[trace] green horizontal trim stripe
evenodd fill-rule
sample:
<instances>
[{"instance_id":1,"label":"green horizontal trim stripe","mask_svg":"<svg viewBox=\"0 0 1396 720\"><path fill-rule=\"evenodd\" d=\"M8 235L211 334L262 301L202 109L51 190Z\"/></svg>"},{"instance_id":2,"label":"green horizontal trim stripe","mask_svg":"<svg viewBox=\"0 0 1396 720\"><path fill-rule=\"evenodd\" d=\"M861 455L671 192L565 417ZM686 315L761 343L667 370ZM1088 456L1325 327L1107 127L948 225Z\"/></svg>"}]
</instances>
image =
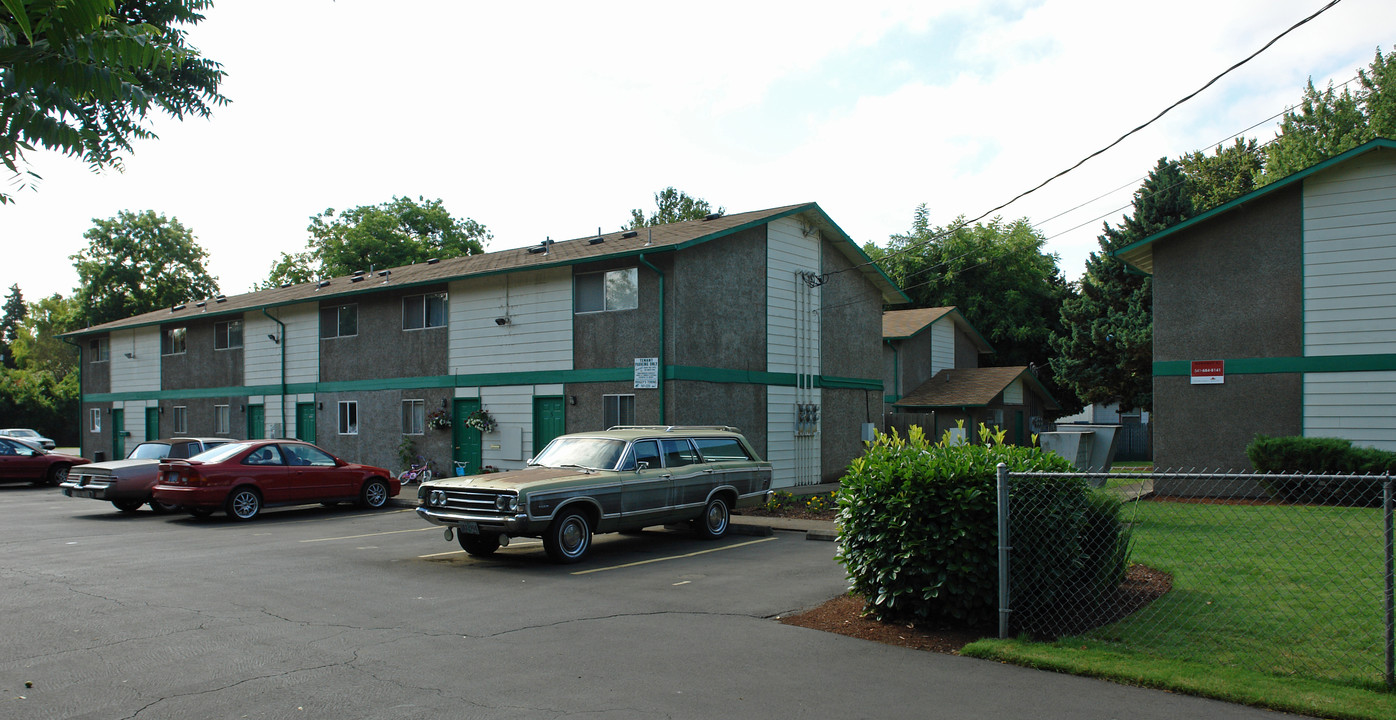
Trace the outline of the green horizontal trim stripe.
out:
<instances>
[{"instance_id":1,"label":"green horizontal trim stripe","mask_svg":"<svg viewBox=\"0 0 1396 720\"><path fill-rule=\"evenodd\" d=\"M632 381L634 377L634 367L468 374L300 383L288 383L284 388L285 395L379 391L401 389L510 386L553 384L577 384ZM199 398L216 398L283 394L282 384L83 394L83 402L113 402ZM667 366L662 373L666 381L695 381L734 384L793 386L797 384L795 374L683 366ZM845 378L830 376L815 376L815 386L845 389L882 390L882 379Z\"/></svg>"},{"instance_id":2,"label":"green horizontal trim stripe","mask_svg":"<svg viewBox=\"0 0 1396 720\"><path fill-rule=\"evenodd\" d=\"M1396 354L1373 354L1368 355L1250 358L1224 359L1224 371L1226 375L1259 374L1385 371L1396 371ZM1153 374L1157 377L1191 377L1191 361L1185 360L1170 361L1158 361L1153 363ZM1212 360L1218 358L1198 358Z\"/></svg>"}]
</instances>

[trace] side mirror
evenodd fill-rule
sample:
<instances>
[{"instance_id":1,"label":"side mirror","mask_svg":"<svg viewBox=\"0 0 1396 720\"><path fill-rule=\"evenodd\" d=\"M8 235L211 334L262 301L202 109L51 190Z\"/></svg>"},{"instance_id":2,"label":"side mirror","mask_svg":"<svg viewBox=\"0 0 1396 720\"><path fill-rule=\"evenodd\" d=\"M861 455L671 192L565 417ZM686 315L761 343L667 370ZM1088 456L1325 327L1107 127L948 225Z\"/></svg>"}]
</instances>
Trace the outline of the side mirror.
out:
<instances>
[{"instance_id":1,"label":"side mirror","mask_svg":"<svg viewBox=\"0 0 1396 720\"><path fill-rule=\"evenodd\" d=\"M636 465L636 470L637 472L649 469L649 462L645 461L639 461Z\"/></svg>"}]
</instances>

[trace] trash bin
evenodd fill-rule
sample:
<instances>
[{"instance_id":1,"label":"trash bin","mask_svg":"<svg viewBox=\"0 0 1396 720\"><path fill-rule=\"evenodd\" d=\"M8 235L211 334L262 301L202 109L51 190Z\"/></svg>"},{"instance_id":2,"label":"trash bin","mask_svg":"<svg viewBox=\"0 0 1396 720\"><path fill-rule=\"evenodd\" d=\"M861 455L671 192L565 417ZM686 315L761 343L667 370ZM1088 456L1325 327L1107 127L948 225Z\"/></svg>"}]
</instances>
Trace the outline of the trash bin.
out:
<instances>
[{"instance_id":1,"label":"trash bin","mask_svg":"<svg viewBox=\"0 0 1396 720\"><path fill-rule=\"evenodd\" d=\"M96 451L93 458L93 462L104 462L106 458L106 452L102 451Z\"/></svg>"}]
</instances>

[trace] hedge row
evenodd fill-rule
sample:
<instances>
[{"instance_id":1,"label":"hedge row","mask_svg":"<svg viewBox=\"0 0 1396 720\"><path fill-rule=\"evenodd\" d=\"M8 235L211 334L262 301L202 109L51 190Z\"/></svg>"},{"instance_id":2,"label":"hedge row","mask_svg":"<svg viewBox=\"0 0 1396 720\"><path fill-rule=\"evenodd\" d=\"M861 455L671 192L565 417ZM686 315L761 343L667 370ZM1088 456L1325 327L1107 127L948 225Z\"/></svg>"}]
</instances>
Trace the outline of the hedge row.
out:
<instances>
[{"instance_id":1,"label":"hedge row","mask_svg":"<svg viewBox=\"0 0 1396 720\"><path fill-rule=\"evenodd\" d=\"M1246 449L1246 454L1257 472L1296 474L1310 473L1372 475L1371 479L1336 480L1324 477L1289 479L1262 479L1261 483L1273 498L1289 502L1372 507L1380 504L1382 495L1381 476L1396 473L1396 453L1368 447L1354 447L1349 439L1318 437L1272 437L1258 434Z\"/></svg>"}]
</instances>

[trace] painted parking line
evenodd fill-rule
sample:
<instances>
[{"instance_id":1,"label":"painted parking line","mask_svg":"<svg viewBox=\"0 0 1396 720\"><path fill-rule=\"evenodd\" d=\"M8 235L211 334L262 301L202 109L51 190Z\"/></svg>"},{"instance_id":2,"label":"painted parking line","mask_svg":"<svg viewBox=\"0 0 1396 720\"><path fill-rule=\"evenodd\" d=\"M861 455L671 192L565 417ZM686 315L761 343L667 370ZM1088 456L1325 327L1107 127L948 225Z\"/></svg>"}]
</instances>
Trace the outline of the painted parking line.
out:
<instances>
[{"instance_id":1,"label":"painted parking line","mask_svg":"<svg viewBox=\"0 0 1396 720\"><path fill-rule=\"evenodd\" d=\"M627 568L659 562L693 557L705 554L734 549L759 543L775 540L775 536L716 548L712 548L679 555L650 559L617 565L573 572L572 575L582 575Z\"/></svg>"},{"instance_id":2,"label":"painted parking line","mask_svg":"<svg viewBox=\"0 0 1396 720\"><path fill-rule=\"evenodd\" d=\"M387 535L418 532L425 531L435 531L440 532L440 528L433 526L427 526L425 527L408 529L404 530L395 530L336 537L308 539L297 541L301 543L313 543L346 540Z\"/></svg>"}]
</instances>

